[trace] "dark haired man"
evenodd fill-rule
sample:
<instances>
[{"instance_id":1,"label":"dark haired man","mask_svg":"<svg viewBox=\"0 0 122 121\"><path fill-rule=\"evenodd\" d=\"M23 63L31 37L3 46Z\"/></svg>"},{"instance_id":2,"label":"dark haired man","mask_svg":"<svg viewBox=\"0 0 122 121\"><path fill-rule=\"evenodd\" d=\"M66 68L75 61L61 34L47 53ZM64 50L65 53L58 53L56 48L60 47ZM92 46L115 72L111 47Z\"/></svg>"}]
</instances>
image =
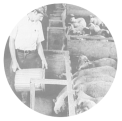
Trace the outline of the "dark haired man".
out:
<instances>
[{"instance_id":1,"label":"dark haired man","mask_svg":"<svg viewBox=\"0 0 122 121\"><path fill-rule=\"evenodd\" d=\"M44 15L42 11L38 9L35 9L22 19L16 26L13 30L11 34L10 35L9 45L12 62L11 65L12 75L13 79L11 85L14 91L14 76L13 76L17 69L38 68L40 67L45 68L43 67L47 68L47 63L44 55L43 48L41 42L44 41L44 37L42 27L40 20L42 20ZM27 93L21 93L25 95L23 96L24 98ZM26 102L23 98L23 102L25 103Z\"/></svg>"}]
</instances>

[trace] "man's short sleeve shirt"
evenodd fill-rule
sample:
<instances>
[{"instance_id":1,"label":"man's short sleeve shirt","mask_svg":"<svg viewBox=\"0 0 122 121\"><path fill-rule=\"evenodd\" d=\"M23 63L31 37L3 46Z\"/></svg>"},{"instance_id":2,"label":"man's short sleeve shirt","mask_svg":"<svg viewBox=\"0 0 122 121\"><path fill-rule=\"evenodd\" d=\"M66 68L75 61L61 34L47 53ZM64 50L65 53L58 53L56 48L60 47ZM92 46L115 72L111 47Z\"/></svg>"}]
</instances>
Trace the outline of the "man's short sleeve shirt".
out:
<instances>
[{"instance_id":1,"label":"man's short sleeve shirt","mask_svg":"<svg viewBox=\"0 0 122 121\"><path fill-rule=\"evenodd\" d=\"M19 23L13 30L10 36L14 39L15 39L15 47L16 49L27 50L35 50L37 45L37 43L44 41L44 37L42 27L41 22L37 21L39 22L33 22L29 20L28 16L27 16L23 18Z\"/></svg>"}]
</instances>

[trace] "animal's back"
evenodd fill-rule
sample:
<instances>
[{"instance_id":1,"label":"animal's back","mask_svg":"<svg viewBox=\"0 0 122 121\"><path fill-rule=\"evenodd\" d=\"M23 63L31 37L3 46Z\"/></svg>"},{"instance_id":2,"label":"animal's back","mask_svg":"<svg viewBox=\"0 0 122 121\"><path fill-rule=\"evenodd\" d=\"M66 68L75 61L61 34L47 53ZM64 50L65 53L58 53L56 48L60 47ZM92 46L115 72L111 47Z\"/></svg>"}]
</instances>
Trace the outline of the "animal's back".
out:
<instances>
[{"instance_id":1,"label":"animal's back","mask_svg":"<svg viewBox=\"0 0 122 121\"><path fill-rule=\"evenodd\" d=\"M104 66L100 67L92 68L89 69L81 70L74 75L77 75L78 77L82 76L89 75L94 75L98 73L100 73L112 76L113 77L115 77L116 70L112 67L108 66Z\"/></svg>"},{"instance_id":2,"label":"animal's back","mask_svg":"<svg viewBox=\"0 0 122 121\"><path fill-rule=\"evenodd\" d=\"M99 66L110 66L116 69L117 67L117 63L114 59L110 58L103 58L95 61L93 61L94 65L98 67Z\"/></svg>"},{"instance_id":3,"label":"animal's back","mask_svg":"<svg viewBox=\"0 0 122 121\"><path fill-rule=\"evenodd\" d=\"M114 78L108 75L100 74L97 75L96 73L96 75L92 75L88 76L90 75L80 77L73 80L74 82L72 83L74 83L73 87L75 88L73 89L78 89L76 88L80 85L78 84L83 84L91 82L97 82L101 81L108 82L113 82Z\"/></svg>"},{"instance_id":4,"label":"animal's back","mask_svg":"<svg viewBox=\"0 0 122 121\"><path fill-rule=\"evenodd\" d=\"M99 82L95 82L87 83L82 86L82 90L88 95L95 98L102 97L104 97L110 88L112 84L112 82L107 82L101 81Z\"/></svg>"}]
</instances>

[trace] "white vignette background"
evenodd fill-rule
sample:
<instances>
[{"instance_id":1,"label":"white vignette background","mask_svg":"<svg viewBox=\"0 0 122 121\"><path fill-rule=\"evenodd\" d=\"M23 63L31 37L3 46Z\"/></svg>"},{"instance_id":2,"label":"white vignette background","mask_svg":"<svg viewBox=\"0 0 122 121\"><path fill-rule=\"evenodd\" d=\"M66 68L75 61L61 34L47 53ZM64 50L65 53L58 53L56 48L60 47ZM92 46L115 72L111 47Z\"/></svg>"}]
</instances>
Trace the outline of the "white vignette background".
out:
<instances>
[{"instance_id":1,"label":"white vignette background","mask_svg":"<svg viewBox=\"0 0 122 121\"><path fill-rule=\"evenodd\" d=\"M121 35L122 29L122 19L121 10L122 12L121 4L121 0L89 0L73 0L75 1L67 0L50 0L52 1L47 0L41 1L43 0L9 0L5 0L0 2L0 42L1 46L0 53L0 65L1 68L0 73L0 120L2 121L6 121L10 120L15 121L28 121L26 120L35 121L44 120L46 121L51 120L55 121L59 120L68 120L72 121L77 120L84 121L88 121L92 120L97 121L105 121L109 120L114 121L122 121L122 93L121 95L122 89L122 76L121 71L122 63L122 54L121 56L122 50L122 33ZM111 32L115 41L118 57L118 66L117 71L114 82L112 86L107 94L100 103L85 113L74 116L63 118L55 117L51 117L40 114L32 110L31 110L23 104L21 102L14 94L10 88L5 75L3 61L4 51L8 36L10 35L10 33L15 26L27 13L36 8L40 7L44 5L52 4L55 3L65 3L80 6L88 10L98 16L107 26Z\"/></svg>"}]
</instances>

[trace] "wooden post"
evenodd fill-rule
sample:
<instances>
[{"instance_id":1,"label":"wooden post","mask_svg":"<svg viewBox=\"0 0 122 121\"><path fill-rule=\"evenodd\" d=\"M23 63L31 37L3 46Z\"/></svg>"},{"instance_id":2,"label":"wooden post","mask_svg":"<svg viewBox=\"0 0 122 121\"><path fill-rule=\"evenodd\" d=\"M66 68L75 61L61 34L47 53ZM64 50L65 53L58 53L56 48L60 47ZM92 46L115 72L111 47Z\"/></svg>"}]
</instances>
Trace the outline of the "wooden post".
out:
<instances>
[{"instance_id":1,"label":"wooden post","mask_svg":"<svg viewBox=\"0 0 122 121\"><path fill-rule=\"evenodd\" d=\"M63 25L64 28L65 26L66 14L66 10L65 8L62 14L61 14Z\"/></svg>"},{"instance_id":2,"label":"wooden post","mask_svg":"<svg viewBox=\"0 0 122 121\"><path fill-rule=\"evenodd\" d=\"M66 72L66 76L68 83L67 84L68 98L69 114L70 115L68 116L75 115L75 107L73 95L72 83L71 79L72 81L72 75L71 71L70 62L69 52L67 51L65 54L65 60Z\"/></svg>"},{"instance_id":3,"label":"wooden post","mask_svg":"<svg viewBox=\"0 0 122 121\"><path fill-rule=\"evenodd\" d=\"M33 80L31 80L30 85L30 109L31 107L34 111L35 103L35 84Z\"/></svg>"},{"instance_id":4,"label":"wooden post","mask_svg":"<svg viewBox=\"0 0 122 121\"><path fill-rule=\"evenodd\" d=\"M49 27L47 27L47 38L46 49L49 50L49 44L48 46L49 38Z\"/></svg>"},{"instance_id":5,"label":"wooden post","mask_svg":"<svg viewBox=\"0 0 122 121\"><path fill-rule=\"evenodd\" d=\"M44 82L45 76L45 69L42 69L42 79ZM41 84L42 91L45 90L45 84Z\"/></svg>"},{"instance_id":6,"label":"wooden post","mask_svg":"<svg viewBox=\"0 0 122 121\"><path fill-rule=\"evenodd\" d=\"M35 86L36 82L38 85L41 81L42 80L46 79L45 78L45 69L43 69L42 72L42 79L31 79L30 82L30 109L31 107L34 111L35 103L35 89L36 91ZM42 87L45 91L45 84L42 84Z\"/></svg>"}]
</instances>

